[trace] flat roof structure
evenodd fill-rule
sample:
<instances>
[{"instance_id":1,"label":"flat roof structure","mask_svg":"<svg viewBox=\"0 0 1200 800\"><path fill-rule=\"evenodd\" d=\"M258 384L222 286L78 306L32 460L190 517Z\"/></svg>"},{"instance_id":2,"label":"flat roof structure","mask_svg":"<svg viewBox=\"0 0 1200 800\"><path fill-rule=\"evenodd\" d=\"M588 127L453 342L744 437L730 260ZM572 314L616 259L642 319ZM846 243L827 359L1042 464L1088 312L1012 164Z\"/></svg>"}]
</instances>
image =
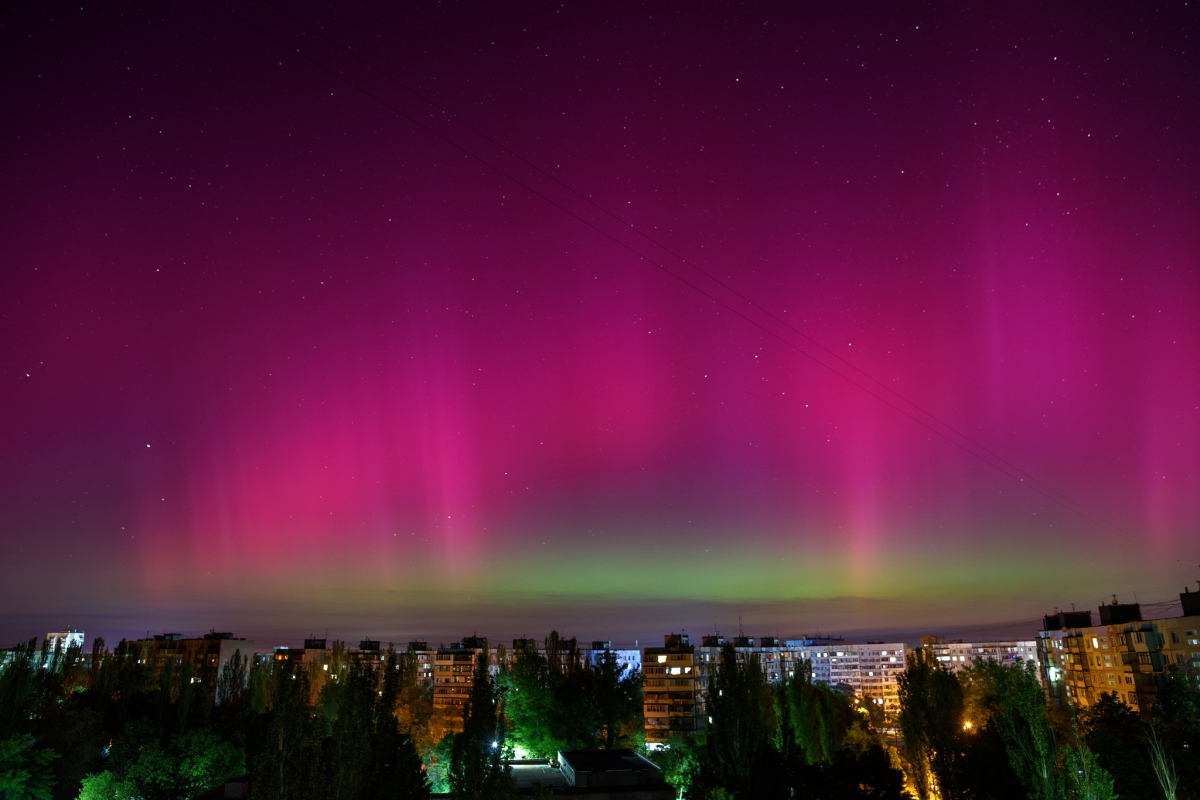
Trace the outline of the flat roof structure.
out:
<instances>
[{"instance_id":1,"label":"flat roof structure","mask_svg":"<svg viewBox=\"0 0 1200 800\"><path fill-rule=\"evenodd\" d=\"M581 788L631 786L647 786L660 785L662 781L661 768L633 750L625 749L605 750L573 751L559 752L558 757L562 773L570 786Z\"/></svg>"}]
</instances>

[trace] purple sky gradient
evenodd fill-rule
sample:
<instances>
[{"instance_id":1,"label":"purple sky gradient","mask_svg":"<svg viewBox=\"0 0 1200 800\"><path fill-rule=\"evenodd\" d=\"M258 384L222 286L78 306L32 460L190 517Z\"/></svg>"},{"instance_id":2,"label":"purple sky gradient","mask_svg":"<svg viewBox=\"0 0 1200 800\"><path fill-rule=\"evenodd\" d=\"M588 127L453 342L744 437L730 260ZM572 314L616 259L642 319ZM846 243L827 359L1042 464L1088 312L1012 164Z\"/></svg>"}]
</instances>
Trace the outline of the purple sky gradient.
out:
<instances>
[{"instance_id":1,"label":"purple sky gradient","mask_svg":"<svg viewBox=\"0 0 1200 800\"><path fill-rule=\"evenodd\" d=\"M622 640L746 623L747 633L940 630L1026 622L1057 605L1093 606L1108 595L1162 601L1196 578L1200 555L1200 134L1196 6L1074 5L958 10L937 6L675 8L675 4L389 6L348 10L291 2L281 7L438 104L435 108L260 1L221 6L24 4L2 18L5 109L0 126L0 636L11 640L70 623L111 636L161 629L225 629L278 640L325 628L348 638L566 633Z\"/></svg>"}]
</instances>

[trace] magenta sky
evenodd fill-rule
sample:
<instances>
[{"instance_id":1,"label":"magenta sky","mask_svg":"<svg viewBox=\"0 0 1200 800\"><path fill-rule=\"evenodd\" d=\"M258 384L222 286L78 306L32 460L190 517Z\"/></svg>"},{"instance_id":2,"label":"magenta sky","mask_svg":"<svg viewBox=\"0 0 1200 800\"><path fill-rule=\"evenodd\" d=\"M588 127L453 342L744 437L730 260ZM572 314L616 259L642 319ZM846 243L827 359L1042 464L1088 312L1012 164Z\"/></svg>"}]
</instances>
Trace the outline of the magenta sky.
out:
<instances>
[{"instance_id":1,"label":"magenta sky","mask_svg":"<svg viewBox=\"0 0 1200 800\"><path fill-rule=\"evenodd\" d=\"M327 627L334 636L539 635L550 627L617 639L746 623L747 632L935 630L1032 618L1056 605L1092 606L1112 593L1158 601L1195 579L1200 558L1200 135L1197 8L1180 3L961 11L939 7L722 7L680 13L673 4L538 5L494 11L489 4L351 12L292 2L283 7L659 241L882 383L1085 508L1082 515L1055 504L789 348L772 334L813 346L495 146L260 2L248 0L232 15L215 6L28 4L2 19L3 115L0 131L0 635L9 640L71 623L104 634L216 627L276 639ZM314 65L327 66L766 326L767 333Z\"/></svg>"}]
</instances>

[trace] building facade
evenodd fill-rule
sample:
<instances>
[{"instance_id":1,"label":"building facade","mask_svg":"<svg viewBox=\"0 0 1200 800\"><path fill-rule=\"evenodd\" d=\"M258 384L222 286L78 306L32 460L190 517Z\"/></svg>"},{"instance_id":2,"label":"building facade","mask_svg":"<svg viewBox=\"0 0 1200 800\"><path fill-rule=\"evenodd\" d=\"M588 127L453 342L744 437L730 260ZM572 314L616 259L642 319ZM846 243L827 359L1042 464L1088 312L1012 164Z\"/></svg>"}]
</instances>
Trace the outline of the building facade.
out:
<instances>
[{"instance_id":1,"label":"building facade","mask_svg":"<svg viewBox=\"0 0 1200 800\"><path fill-rule=\"evenodd\" d=\"M433 662L433 708L447 714L452 723L456 720L460 725L462 709L468 701L472 690L475 661L479 653L487 649L487 639L471 636L435 651ZM492 652L490 668L494 670L496 656Z\"/></svg>"},{"instance_id":2,"label":"building facade","mask_svg":"<svg viewBox=\"0 0 1200 800\"><path fill-rule=\"evenodd\" d=\"M159 634L147 639L135 640L131 646L141 662L150 665L157 679L170 668L177 680L187 680L200 698L211 705L217 702L218 679L223 668L236 655L250 663L254 657L254 642L243 638L235 638L229 632L211 632L199 638L188 638L176 633Z\"/></svg>"},{"instance_id":3,"label":"building facade","mask_svg":"<svg viewBox=\"0 0 1200 800\"><path fill-rule=\"evenodd\" d=\"M591 641L590 647L582 649L583 657L593 666L597 665L604 656L610 652L616 656L618 664L624 668L623 676L641 670L641 649L613 649L611 641L603 640Z\"/></svg>"},{"instance_id":4,"label":"building facade","mask_svg":"<svg viewBox=\"0 0 1200 800\"><path fill-rule=\"evenodd\" d=\"M1135 710L1146 712L1156 704L1158 691L1163 686L1168 670L1177 670L1195 687L1200 688L1200 611L1195 600L1200 594L1186 591L1180 595L1184 616L1143 621L1140 605L1114 602L1100 607L1100 625L1092 625L1090 612L1057 612L1044 618L1043 629L1037 641L1043 683L1048 696L1055 704L1087 708L1098 702L1103 694L1111 694Z\"/></svg>"},{"instance_id":5,"label":"building facade","mask_svg":"<svg viewBox=\"0 0 1200 800\"><path fill-rule=\"evenodd\" d=\"M48 632L46 636L46 649L49 654L53 654L57 651L65 654L70 648L74 647L82 651L85 640L85 632L65 629L60 631Z\"/></svg>"},{"instance_id":6,"label":"building facade","mask_svg":"<svg viewBox=\"0 0 1200 800\"><path fill-rule=\"evenodd\" d=\"M1038 665L1038 643L1036 639L980 642L965 642L961 640L946 641L944 637L927 636L921 638L921 646L933 654L936 660L951 672L959 672L973 665L976 659L996 662L1008 665L1021 665L1031 662Z\"/></svg>"},{"instance_id":7,"label":"building facade","mask_svg":"<svg viewBox=\"0 0 1200 800\"><path fill-rule=\"evenodd\" d=\"M664 635L664 646L645 648L642 654L643 676L643 696L647 746L662 747L674 736L689 735L700 729L703 692L703 682L696 658L696 650L685 633Z\"/></svg>"},{"instance_id":8,"label":"building facade","mask_svg":"<svg viewBox=\"0 0 1200 800\"><path fill-rule=\"evenodd\" d=\"M664 648L645 648L642 658L647 742L658 746L666 743L671 736L700 730L705 724L708 689L723 647L731 643L739 662L755 657L770 684L795 677L801 669L810 669L813 680L837 688L858 699L880 705L888 715L898 712L899 676L905 668L907 647L904 643L871 642L864 644L850 644L839 638L807 638L782 642L771 636L759 638L737 636L728 641L720 635L702 636L700 645L692 645L686 634L672 634L664 637Z\"/></svg>"}]
</instances>

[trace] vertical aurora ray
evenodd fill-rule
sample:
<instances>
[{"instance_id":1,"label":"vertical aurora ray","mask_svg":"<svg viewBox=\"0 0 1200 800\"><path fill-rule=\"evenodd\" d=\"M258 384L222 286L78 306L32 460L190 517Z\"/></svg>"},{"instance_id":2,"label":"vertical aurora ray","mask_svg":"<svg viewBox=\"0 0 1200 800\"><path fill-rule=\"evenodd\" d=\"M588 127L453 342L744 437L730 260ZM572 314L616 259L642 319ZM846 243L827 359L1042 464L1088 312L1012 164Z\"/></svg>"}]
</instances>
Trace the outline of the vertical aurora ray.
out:
<instances>
[{"instance_id":1,"label":"vertical aurora ray","mask_svg":"<svg viewBox=\"0 0 1200 800\"><path fill-rule=\"evenodd\" d=\"M893 626L1039 614L1041 607L1190 581L1200 507L1200 207L1200 118L1193 95L1195 10L1108 9L1081 30L1066 9L1046 9L1034 24L1008 10L820 9L730 10L721 35L702 17L663 21L619 3L604 10L527 8L501 19L475 8L338 10L327 30L870 374L1121 530L1104 530L990 468L567 216L224 17L194 9L140 21L101 8L23 9L0 35L15 68L0 148L6 266L0 274L0 574L1 635L48 605L127 620L140 613L283 630L319 618L445 635L561 616L560 628L601 630L627 612L646 622L729 625L740 609L786 628ZM686 270L614 222L647 255ZM547 181L562 203L604 217Z\"/></svg>"}]
</instances>

